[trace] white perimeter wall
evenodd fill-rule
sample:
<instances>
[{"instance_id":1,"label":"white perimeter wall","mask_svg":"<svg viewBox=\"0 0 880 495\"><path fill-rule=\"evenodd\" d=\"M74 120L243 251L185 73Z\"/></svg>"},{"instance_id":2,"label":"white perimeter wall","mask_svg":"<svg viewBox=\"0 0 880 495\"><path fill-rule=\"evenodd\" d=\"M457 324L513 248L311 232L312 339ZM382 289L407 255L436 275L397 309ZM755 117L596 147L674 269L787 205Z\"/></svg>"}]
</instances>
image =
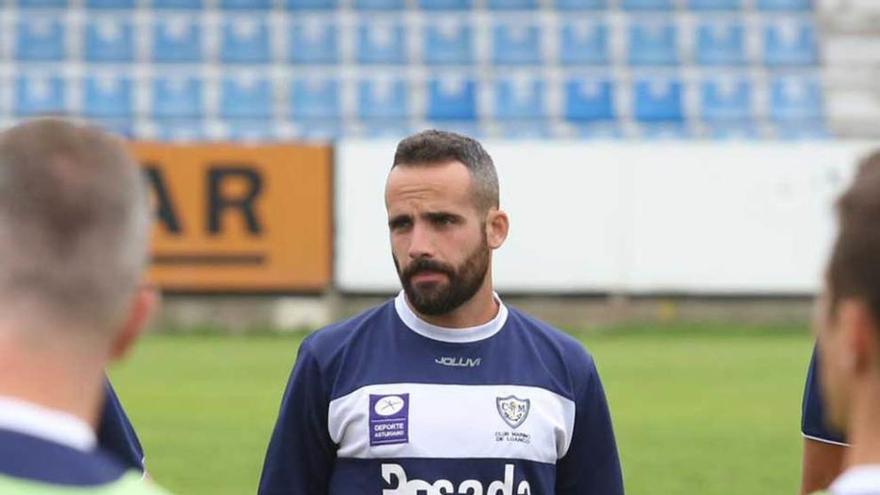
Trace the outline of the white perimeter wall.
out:
<instances>
[{"instance_id":1,"label":"white perimeter wall","mask_svg":"<svg viewBox=\"0 0 880 495\"><path fill-rule=\"evenodd\" d=\"M849 183L857 159L872 148L871 143L616 143L488 142L483 144L494 159L500 176L502 206L511 216L511 234L506 244L495 254L495 279L498 290L529 292L672 292L752 294L815 292L834 231L832 207L834 197ZM393 291L400 288L391 259L384 202L384 184L397 143L377 141L342 141L336 150L336 284L341 290L358 292Z\"/></svg>"}]
</instances>

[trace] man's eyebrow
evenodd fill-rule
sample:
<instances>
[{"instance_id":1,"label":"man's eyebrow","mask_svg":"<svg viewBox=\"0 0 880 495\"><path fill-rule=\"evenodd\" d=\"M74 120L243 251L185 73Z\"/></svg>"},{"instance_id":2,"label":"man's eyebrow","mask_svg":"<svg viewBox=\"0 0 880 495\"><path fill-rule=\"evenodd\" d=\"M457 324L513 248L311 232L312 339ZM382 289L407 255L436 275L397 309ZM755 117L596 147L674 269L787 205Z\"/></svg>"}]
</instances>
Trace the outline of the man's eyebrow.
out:
<instances>
[{"instance_id":1,"label":"man's eyebrow","mask_svg":"<svg viewBox=\"0 0 880 495\"><path fill-rule=\"evenodd\" d=\"M407 214L401 214L391 217L388 221L389 226L393 226L398 224L404 221L411 220L411 216Z\"/></svg>"},{"instance_id":2,"label":"man's eyebrow","mask_svg":"<svg viewBox=\"0 0 880 495\"><path fill-rule=\"evenodd\" d=\"M439 220L447 218L452 218L457 219L464 218L460 215L452 212L444 211L437 211L433 212L425 212L422 216L430 220Z\"/></svg>"}]
</instances>

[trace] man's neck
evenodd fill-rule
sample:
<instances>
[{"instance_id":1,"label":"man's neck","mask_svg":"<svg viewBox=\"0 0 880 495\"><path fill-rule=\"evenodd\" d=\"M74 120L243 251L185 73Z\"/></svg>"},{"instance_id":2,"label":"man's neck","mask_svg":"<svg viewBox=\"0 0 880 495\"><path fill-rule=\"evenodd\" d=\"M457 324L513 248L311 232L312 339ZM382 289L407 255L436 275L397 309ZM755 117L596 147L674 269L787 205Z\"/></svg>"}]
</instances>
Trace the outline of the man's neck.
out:
<instances>
[{"instance_id":1,"label":"man's neck","mask_svg":"<svg viewBox=\"0 0 880 495\"><path fill-rule=\"evenodd\" d=\"M80 359L69 351L60 353L55 349L43 349L21 343L8 335L0 337L0 395L13 398L54 410L68 413L95 427L97 423L103 388L103 364L87 359Z\"/></svg>"},{"instance_id":2,"label":"man's neck","mask_svg":"<svg viewBox=\"0 0 880 495\"><path fill-rule=\"evenodd\" d=\"M491 276L487 276L482 285L472 298L453 311L442 315L425 315L413 310L417 316L426 322L436 326L455 329L475 327L489 322L498 314L499 304L495 297L491 281Z\"/></svg>"},{"instance_id":3,"label":"man's neck","mask_svg":"<svg viewBox=\"0 0 880 495\"><path fill-rule=\"evenodd\" d=\"M862 383L860 387L853 391L854 400L847 429L847 433L850 443L850 447L847 451L845 464L850 467L859 465L880 464L880 425L876 420L880 412L880 379L875 378L868 382Z\"/></svg>"}]
</instances>

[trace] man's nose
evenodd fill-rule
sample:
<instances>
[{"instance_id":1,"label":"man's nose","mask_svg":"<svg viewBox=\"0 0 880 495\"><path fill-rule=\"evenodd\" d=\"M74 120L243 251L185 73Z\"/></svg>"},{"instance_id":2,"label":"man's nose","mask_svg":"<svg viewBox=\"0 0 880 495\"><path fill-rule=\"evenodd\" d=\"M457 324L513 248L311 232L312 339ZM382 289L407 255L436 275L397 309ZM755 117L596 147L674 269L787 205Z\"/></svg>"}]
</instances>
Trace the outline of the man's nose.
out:
<instances>
[{"instance_id":1,"label":"man's nose","mask_svg":"<svg viewBox=\"0 0 880 495\"><path fill-rule=\"evenodd\" d=\"M429 229L420 224L417 224L413 227L412 232L409 253L409 257L412 259L433 257L434 253L433 241L433 237Z\"/></svg>"}]
</instances>

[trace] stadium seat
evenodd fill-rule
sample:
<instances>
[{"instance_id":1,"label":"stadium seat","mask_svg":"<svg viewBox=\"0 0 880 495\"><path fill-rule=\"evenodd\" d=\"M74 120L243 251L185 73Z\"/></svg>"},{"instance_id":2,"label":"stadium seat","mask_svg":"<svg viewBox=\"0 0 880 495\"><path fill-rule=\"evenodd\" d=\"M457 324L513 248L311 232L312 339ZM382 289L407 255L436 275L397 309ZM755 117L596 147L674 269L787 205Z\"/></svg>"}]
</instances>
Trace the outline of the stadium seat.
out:
<instances>
[{"instance_id":1,"label":"stadium seat","mask_svg":"<svg viewBox=\"0 0 880 495\"><path fill-rule=\"evenodd\" d=\"M748 120L752 119L752 87L749 80L742 78L712 78L701 82L700 89L701 118L705 121L717 121Z\"/></svg>"},{"instance_id":2,"label":"stadium seat","mask_svg":"<svg viewBox=\"0 0 880 495\"><path fill-rule=\"evenodd\" d=\"M590 122L586 123L577 123L573 125L574 137L582 139L593 140L614 140L621 139L625 137L623 130L615 123L597 123Z\"/></svg>"},{"instance_id":3,"label":"stadium seat","mask_svg":"<svg viewBox=\"0 0 880 495\"><path fill-rule=\"evenodd\" d=\"M529 120L535 120L545 118L546 109L544 100L547 88L545 80L528 77L514 77L503 77L495 81L492 86L494 107L492 115L495 119L502 120L522 119Z\"/></svg>"},{"instance_id":4,"label":"stadium seat","mask_svg":"<svg viewBox=\"0 0 880 495\"><path fill-rule=\"evenodd\" d=\"M336 64L340 62L339 47L339 28L333 20L322 20L315 17L292 23L289 29L288 36L287 58L289 62L300 64Z\"/></svg>"},{"instance_id":5,"label":"stadium seat","mask_svg":"<svg viewBox=\"0 0 880 495\"><path fill-rule=\"evenodd\" d=\"M771 66L796 65L815 65L818 61L816 31L812 23L805 21L784 20L767 23L764 28L764 47L763 60L766 65Z\"/></svg>"},{"instance_id":6,"label":"stadium seat","mask_svg":"<svg viewBox=\"0 0 880 495\"><path fill-rule=\"evenodd\" d=\"M85 5L87 8L100 9L112 9L129 10L135 8L135 0L85 0Z\"/></svg>"},{"instance_id":7,"label":"stadium seat","mask_svg":"<svg viewBox=\"0 0 880 495\"><path fill-rule=\"evenodd\" d=\"M608 8L608 0L554 0L554 5L557 10L566 11L591 10L602 10Z\"/></svg>"},{"instance_id":8,"label":"stadium seat","mask_svg":"<svg viewBox=\"0 0 880 495\"><path fill-rule=\"evenodd\" d=\"M406 7L405 0L354 0L354 7L359 10L402 10Z\"/></svg>"},{"instance_id":9,"label":"stadium seat","mask_svg":"<svg viewBox=\"0 0 880 495\"><path fill-rule=\"evenodd\" d=\"M745 28L741 21L710 21L700 23L697 28L697 37L695 49L695 59L698 64L705 65L742 65L747 63Z\"/></svg>"},{"instance_id":10,"label":"stadium seat","mask_svg":"<svg viewBox=\"0 0 880 495\"><path fill-rule=\"evenodd\" d=\"M607 78L590 79L584 78L570 78L565 82L564 91L564 116L566 120L576 122L613 120L617 118L615 107L613 82Z\"/></svg>"},{"instance_id":11,"label":"stadium seat","mask_svg":"<svg viewBox=\"0 0 880 495\"><path fill-rule=\"evenodd\" d=\"M537 0L487 0L487 5L490 10L523 10L534 9L538 7L538 3Z\"/></svg>"},{"instance_id":12,"label":"stadium seat","mask_svg":"<svg viewBox=\"0 0 880 495\"><path fill-rule=\"evenodd\" d=\"M302 77L292 81L289 94L290 116L296 121L337 120L341 115L341 85L339 79L324 77Z\"/></svg>"},{"instance_id":13,"label":"stadium seat","mask_svg":"<svg viewBox=\"0 0 880 495\"><path fill-rule=\"evenodd\" d=\"M236 76L224 76L221 82L220 93L220 116L225 119L248 118L271 118L274 101L271 82L267 77L247 73Z\"/></svg>"},{"instance_id":14,"label":"stadium seat","mask_svg":"<svg viewBox=\"0 0 880 495\"><path fill-rule=\"evenodd\" d=\"M271 59L271 50L269 28L265 17L242 16L237 14L230 14L223 21L220 48L220 59L223 63L260 64L268 63Z\"/></svg>"},{"instance_id":15,"label":"stadium seat","mask_svg":"<svg viewBox=\"0 0 880 495\"><path fill-rule=\"evenodd\" d=\"M130 63L134 61L134 28L130 18L102 18L98 19L88 19L85 28L85 37L84 50L85 60L89 62L123 62Z\"/></svg>"},{"instance_id":16,"label":"stadium seat","mask_svg":"<svg viewBox=\"0 0 880 495\"><path fill-rule=\"evenodd\" d=\"M384 78L374 78L359 81L357 86L358 96L357 108L359 118L363 120L376 119L383 119L391 121L395 119L404 120L408 115L408 83L405 79L399 78L390 79Z\"/></svg>"},{"instance_id":17,"label":"stadium seat","mask_svg":"<svg viewBox=\"0 0 880 495\"><path fill-rule=\"evenodd\" d=\"M284 7L289 10L295 11L306 10L330 10L338 8L339 4L339 0L283 0Z\"/></svg>"},{"instance_id":18,"label":"stadium seat","mask_svg":"<svg viewBox=\"0 0 880 495\"><path fill-rule=\"evenodd\" d=\"M641 66L664 65L674 65L679 63L678 44L678 33L677 28L673 21L666 19L662 20L644 20L632 22L628 30L628 64Z\"/></svg>"},{"instance_id":19,"label":"stadium seat","mask_svg":"<svg viewBox=\"0 0 880 495\"><path fill-rule=\"evenodd\" d=\"M184 118L196 118L204 116L203 89L203 81L197 77L172 75L157 77L151 82L152 96L151 113L154 118L162 118L166 119L173 118L179 119Z\"/></svg>"},{"instance_id":20,"label":"stadium seat","mask_svg":"<svg viewBox=\"0 0 880 495\"><path fill-rule=\"evenodd\" d=\"M444 77L432 77L427 84L427 119L441 121L471 121L476 119L476 81L472 78Z\"/></svg>"},{"instance_id":21,"label":"stadium seat","mask_svg":"<svg viewBox=\"0 0 880 495\"><path fill-rule=\"evenodd\" d=\"M609 33L608 25L603 21L578 19L580 20L562 21L561 28L560 59L561 63L567 65L609 65Z\"/></svg>"},{"instance_id":22,"label":"stadium seat","mask_svg":"<svg viewBox=\"0 0 880 495\"><path fill-rule=\"evenodd\" d=\"M819 81L815 78L807 76L800 77L796 76L777 76L769 81L769 115L771 119L778 122L795 121L801 121L805 122L821 120L823 113L822 89Z\"/></svg>"},{"instance_id":23,"label":"stadium seat","mask_svg":"<svg viewBox=\"0 0 880 495\"><path fill-rule=\"evenodd\" d=\"M359 23L357 29L356 59L358 63L367 64L404 64L407 60L407 48L405 27L402 21L398 20L383 22L365 17Z\"/></svg>"},{"instance_id":24,"label":"stadium seat","mask_svg":"<svg viewBox=\"0 0 880 495\"><path fill-rule=\"evenodd\" d=\"M687 0L687 8L694 11L704 11L727 10L738 10L743 8L743 0Z\"/></svg>"},{"instance_id":25,"label":"stadium seat","mask_svg":"<svg viewBox=\"0 0 880 495\"><path fill-rule=\"evenodd\" d=\"M151 5L154 9L169 9L192 10L198 10L204 8L203 0L152 0Z\"/></svg>"},{"instance_id":26,"label":"stadium seat","mask_svg":"<svg viewBox=\"0 0 880 495\"><path fill-rule=\"evenodd\" d=\"M266 10L272 7L272 0L220 0L220 8L228 10Z\"/></svg>"},{"instance_id":27,"label":"stadium seat","mask_svg":"<svg viewBox=\"0 0 880 495\"><path fill-rule=\"evenodd\" d=\"M17 0L16 4L20 8L28 9L29 8L66 8L69 4L69 0Z\"/></svg>"},{"instance_id":28,"label":"stadium seat","mask_svg":"<svg viewBox=\"0 0 880 495\"><path fill-rule=\"evenodd\" d=\"M539 64L541 60L541 34L539 24L532 22L523 23L498 21L494 25L492 29L492 44L491 59L494 64L509 65Z\"/></svg>"},{"instance_id":29,"label":"stadium seat","mask_svg":"<svg viewBox=\"0 0 880 495\"><path fill-rule=\"evenodd\" d=\"M173 17L163 16L158 18L153 27L153 39L151 49L151 59L156 62L175 63L197 63L202 61L203 55L202 27L195 17L185 16L179 16Z\"/></svg>"},{"instance_id":30,"label":"stadium seat","mask_svg":"<svg viewBox=\"0 0 880 495\"><path fill-rule=\"evenodd\" d=\"M424 41L422 59L427 65L464 65L474 63L474 33L472 25L467 21L446 18L428 22L424 28Z\"/></svg>"},{"instance_id":31,"label":"stadium seat","mask_svg":"<svg viewBox=\"0 0 880 495\"><path fill-rule=\"evenodd\" d=\"M641 77L636 80L633 86L634 116L636 120L644 122L670 122L683 121L684 117L682 99L683 101L683 84L680 80L673 78L651 77Z\"/></svg>"},{"instance_id":32,"label":"stadium seat","mask_svg":"<svg viewBox=\"0 0 880 495\"><path fill-rule=\"evenodd\" d=\"M83 113L88 117L109 118L120 118L129 117L134 114L133 99L134 90L131 78L124 76L87 76L84 81Z\"/></svg>"},{"instance_id":33,"label":"stadium seat","mask_svg":"<svg viewBox=\"0 0 880 495\"><path fill-rule=\"evenodd\" d=\"M17 116L29 116L50 113L65 113L66 107L65 82L60 76L52 75L23 75L17 77L15 84L14 111Z\"/></svg>"},{"instance_id":34,"label":"stadium seat","mask_svg":"<svg viewBox=\"0 0 880 495\"><path fill-rule=\"evenodd\" d=\"M624 9L629 10L672 10L674 7L672 0L622 0L621 4Z\"/></svg>"},{"instance_id":35,"label":"stadium seat","mask_svg":"<svg viewBox=\"0 0 880 495\"><path fill-rule=\"evenodd\" d=\"M38 16L24 16L18 21L16 31L16 59L23 61L59 61L64 60L66 53L66 24L60 16L42 14Z\"/></svg>"},{"instance_id":36,"label":"stadium seat","mask_svg":"<svg viewBox=\"0 0 880 495\"><path fill-rule=\"evenodd\" d=\"M814 9L813 0L757 0L756 5L759 10L770 11L806 11Z\"/></svg>"},{"instance_id":37,"label":"stadium seat","mask_svg":"<svg viewBox=\"0 0 880 495\"><path fill-rule=\"evenodd\" d=\"M436 10L464 10L473 8L474 0L417 0L418 8L431 11Z\"/></svg>"}]
</instances>

